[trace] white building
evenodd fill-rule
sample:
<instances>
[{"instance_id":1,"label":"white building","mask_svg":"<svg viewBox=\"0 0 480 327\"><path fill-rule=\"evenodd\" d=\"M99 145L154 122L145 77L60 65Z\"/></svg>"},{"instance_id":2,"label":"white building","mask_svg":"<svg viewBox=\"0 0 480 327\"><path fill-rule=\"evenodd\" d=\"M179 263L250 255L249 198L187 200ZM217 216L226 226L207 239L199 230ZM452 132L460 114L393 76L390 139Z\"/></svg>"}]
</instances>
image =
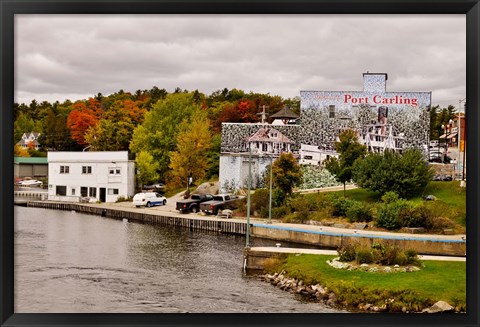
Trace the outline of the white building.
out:
<instances>
[{"instance_id":1,"label":"white building","mask_svg":"<svg viewBox=\"0 0 480 327\"><path fill-rule=\"evenodd\" d=\"M18 145L24 149L28 149L31 145L35 150L39 150L40 146L38 139L40 137L41 133L35 132L31 132L29 133L23 133L21 140L16 144Z\"/></svg>"},{"instance_id":2,"label":"white building","mask_svg":"<svg viewBox=\"0 0 480 327\"><path fill-rule=\"evenodd\" d=\"M133 196L135 192L135 164L133 160L128 160L128 151L93 152L48 152L48 200L75 202L94 202L98 201L105 202L114 202L120 197L125 197Z\"/></svg>"},{"instance_id":3,"label":"white building","mask_svg":"<svg viewBox=\"0 0 480 327\"><path fill-rule=\"evenodd\" d=\"M314 146L305 144L301 144L300 153L300 159L299 163L302 165L320 165L327 159L331 157L339 158L339 154L333 150L321 150L318 146Z\"/></svg>"}]
</instances>

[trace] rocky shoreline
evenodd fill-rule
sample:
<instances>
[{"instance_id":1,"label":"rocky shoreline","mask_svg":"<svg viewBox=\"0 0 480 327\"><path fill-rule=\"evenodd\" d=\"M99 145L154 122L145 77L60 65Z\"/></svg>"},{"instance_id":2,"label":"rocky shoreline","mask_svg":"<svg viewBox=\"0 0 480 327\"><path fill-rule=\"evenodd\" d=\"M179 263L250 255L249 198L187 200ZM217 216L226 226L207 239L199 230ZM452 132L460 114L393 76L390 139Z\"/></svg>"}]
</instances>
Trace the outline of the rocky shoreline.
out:
<instances>
[{"instance_id":1,"label":"rocky shoreline","mask_svg":"<svg viewBox=\"0 0 480 327\"><path fill-rule=\"evenodd\" d=\"M334 292L319 284L311 285L305 285L302 280L298 280L287 276L285 271L278 273L261 275L261 278L266 281L282 290L297 294L304 296L308 299L316 302L323 303L328 306L347 310L353 312L367 312L371 313L392 312L392 304L395 299L385 299L384 304L380 306L368 303L361 303L356 306L343 302L341 303ZM444 313L455 312L455 308L449 304L443 301L438 301L429 308L416 312L407 310L406 307L402 307L401 312L406 313Z\"/></svg>"}]
</instances>

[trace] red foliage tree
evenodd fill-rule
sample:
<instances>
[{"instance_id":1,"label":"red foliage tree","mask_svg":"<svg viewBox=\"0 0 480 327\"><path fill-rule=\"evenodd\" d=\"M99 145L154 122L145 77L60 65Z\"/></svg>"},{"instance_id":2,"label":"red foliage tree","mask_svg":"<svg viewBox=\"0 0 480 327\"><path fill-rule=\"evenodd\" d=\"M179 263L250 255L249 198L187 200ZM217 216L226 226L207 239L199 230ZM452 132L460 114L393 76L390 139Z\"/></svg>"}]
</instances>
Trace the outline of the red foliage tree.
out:
<instances>
[{"instance_id":1,"label":"red foliage tree","mask_svg":"<svg viewBox=\"0 0 480 327\"><path fill-rule=\"evenodd\" d=\"M83 102L78 102L73 105L73 109L70 113L67 119L67 126L70 130L71 135L74 140L80 145L86 145L84 136L88 128L96 126L99 120L95 114L93 110L89 109Z\"/></svg>"}]
</instances>

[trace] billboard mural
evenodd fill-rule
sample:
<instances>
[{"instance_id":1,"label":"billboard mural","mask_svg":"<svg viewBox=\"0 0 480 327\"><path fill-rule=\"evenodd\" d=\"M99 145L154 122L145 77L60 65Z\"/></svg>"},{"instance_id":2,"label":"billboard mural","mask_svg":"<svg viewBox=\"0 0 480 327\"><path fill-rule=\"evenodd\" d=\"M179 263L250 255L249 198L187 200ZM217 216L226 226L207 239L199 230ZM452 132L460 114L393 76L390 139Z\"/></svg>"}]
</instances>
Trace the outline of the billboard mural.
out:
<instances>
[{"instance_id":1,"label":"billboard mural","mask_svg":"<svg viewBox=\"0 0 480 327\"><path fill-rule=\"evenodd\" d=\"M387 149L399 152L412 147L422 150L426 159L428 155L431 92L386 92L387 73L364 73L364 91L301 91L300 120L296 125L244 124L226 123L222 125L222 140L220 160L220 187L223 191L245 187L248 174L248 157L251 150L253 183L254 187L262 185L263 169L282 152L292 152L301 164L319 165L330 156L338 156L333 145L342 130L351 129L357 132L361 143L365 144L370 152L382 152Z\"/></svg>"},{"instance_id":2,"label":"billboard mural","mask_svg":"<svg viewBox=\"0 0 480 327\"><path fill-rule=\"evenodd\" d=\"M340 131L347 129L352 129L358 132L360 142L366 145L371 152L383 152L386 148L400 152L404 149L413 147L421 149L427 157L429 138L429 109L431 105L431 92L386 92L387 74L379 74L365 73L364 78L364 91L301 91L301 118L302 132L299 136L301 145L317 146L320 152L331 151Z\"/></svg>"}]
</instances>

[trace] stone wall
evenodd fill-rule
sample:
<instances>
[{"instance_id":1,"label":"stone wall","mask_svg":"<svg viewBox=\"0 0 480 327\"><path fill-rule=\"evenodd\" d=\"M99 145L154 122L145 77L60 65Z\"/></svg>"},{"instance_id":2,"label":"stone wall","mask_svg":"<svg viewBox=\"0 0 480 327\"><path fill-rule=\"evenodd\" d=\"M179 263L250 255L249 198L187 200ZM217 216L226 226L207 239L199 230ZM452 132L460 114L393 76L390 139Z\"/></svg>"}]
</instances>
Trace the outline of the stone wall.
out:
<instances>
[{"instance_id":1,"label":"stone wall","mask_svg":"<svg viewBox=\"0 0 480 327\"><path fill-rule=\"evenodd\" d=\"M429 166L433 168L435 171L436 176L437 174L444 175L453 176L454 172L454 166L453 164L449 164L433 163L429 163ZM458 174L458 172L456 172L454 173Z\"/></svg>"}]
</instances>

